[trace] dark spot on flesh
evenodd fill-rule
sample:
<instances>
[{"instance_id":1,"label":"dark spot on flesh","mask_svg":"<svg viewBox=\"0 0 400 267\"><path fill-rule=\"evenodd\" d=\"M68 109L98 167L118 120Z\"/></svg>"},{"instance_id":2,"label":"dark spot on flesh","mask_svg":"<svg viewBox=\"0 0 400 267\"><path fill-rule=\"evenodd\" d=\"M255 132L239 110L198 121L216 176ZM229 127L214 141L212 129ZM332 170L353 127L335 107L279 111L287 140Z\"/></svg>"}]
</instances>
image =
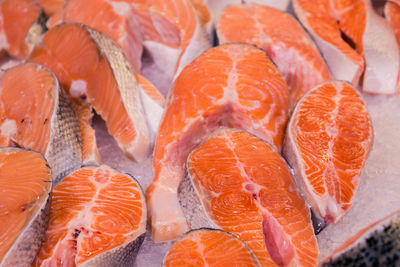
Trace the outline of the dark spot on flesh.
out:
<instances>
[{"instance_id":1,"label":"dark spot on flesh","mask_svg":"<svg viewBox=\"0 0 400 267\"><path fill-rule=\"evenodd\" d=\"M45 124L48 122L48 118L47 117L44 121L44 125Z\"/></svg>"},{"instance_id":2,"label":"dark spot on flesh","mask_svg":"<svg viewBox=\"0 0 400 267\"><path fill-rule=\"evenodd\" d=\"M340 30L341 36L342 39L354 50L356 50L356 45L354 41L347 35L344 32Z\"/></svg>"},{"instance_id":3,"label":"dark spot on flesh","mask_svg":"<svg viewBox=\"0 0 400 267\"><path fill-rule=\"evenodd\" d=\"M79 229L75 229L73 235L74 238L78 238L79 235L81 231Z\"/></svg>"},{"instance_id":4,"label":"dark spot on flesh","mask_svg":"<svg viewBox=\"0 0 400 267\"><path fill-rule=\"evenodd\" d=\"M23 212L27 209L27 205L23 205L22 207L21 205L21 211Z\"/></svg>"},{"instance_id":5,"label":"dark spot on flesh","mask_svg":"<svg viewBox=\"0 0 400 267\"><path fill-rule=\"evenodd\" d=\"M82 94L79 96L81 100L85 101L87 99L87 95L86 94Z\"/></svg>"},{"instance_id":6,"label":"dark spot on flesh","mask_svg":"<svg viewBox=\"0 0 400 267\"><path fill-rule=\"evenodd\" d=\"M24 123L25 119L23 119L19 122Z\"/></svg>"},{"instance_id":7,"label":"dark spot on flesh","mask_svg":"<svg viewBox=\"0 0 400 267\"><path fill-rule=\"evenodd\" d=\"M252 195L253 199L257 200L258 198L256 193L253 193Z\"/></svg>"}]
</instances>

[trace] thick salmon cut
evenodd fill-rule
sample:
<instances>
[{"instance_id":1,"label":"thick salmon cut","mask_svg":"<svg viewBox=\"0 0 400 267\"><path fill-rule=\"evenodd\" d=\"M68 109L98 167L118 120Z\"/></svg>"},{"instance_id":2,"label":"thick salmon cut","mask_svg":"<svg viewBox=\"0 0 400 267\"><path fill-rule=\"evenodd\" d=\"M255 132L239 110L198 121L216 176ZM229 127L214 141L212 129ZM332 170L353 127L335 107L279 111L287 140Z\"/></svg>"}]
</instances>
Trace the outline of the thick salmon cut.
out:
<instances>
[{"instance_id":1,"label":"thick salmon cut","mask_svg":"<svg viewBox=\"0 0 400 267\"><path fill-rule=\"evenodd\" d=\"M165 73L168 83L173 81L179 74L185 66L211 46L206 33L197 15L196 11L189 0L153 0L143 1L135 0L134 11L137 20L141 27L143 38L143 44L154 64L150 67L156 67L159 72ZM146 77L156 85L158 76Z\"/></svg>"},{"instance_id":2,"label":"thick salmon cut","mask_svg":"<svg viewBox=\"0 0 400 267\"><path fill-rule=\"evenodd\" d=\"M370 0L293 0L293 7L298 18L313 37L321 51L335 79L352 82L353 86L357 86L361 76L363 73L362 87L364 92L384 94L393 94L396 90L396 85L399 68L399 61L398 50L394 34L389 25L382 17L375 13Z\"/></svg>"},{"instance_id":3,"label":"thick salmon cut","mask_svg":"<svg viewBox=\"0 0 400 267\"><path fill-rule=\"evenodd\" d=\"M68 173L80 167L81 163L81 150L79 128L78 121L67 97L60 87L56 77L51 71L37 64L27 63L12 68L6 71L0 83L0 146L17 146L39 152L45 157L52 170L52 174L55 184Z\"/></svg>"},{"instance_id":4,"label":"thick salmon cut","mask_svg":"<svg viewBox=\"0 0 400 267\"><path fill-rule=\"evenodd\" d=\"M74 0L69 0L64 7L60 20L66 22L75 22L87 25L103 33L117 43L125 54L132 68L135 72L140 73L141 67L141 59L143 50L142 41L142 33L133 11L132 1L117 1L95 0L86 1ZM140 96L144 107L145 115L152 132L151 135L154 136L162 116L164 97L152 83L139 74L135 74L139 85Z\"/></svg>"},{"instance_id":5,"label":"thick salmon cut","mask_svg":"<svg viewBox=\"0 0 400 267\"><path fill-rule=\"evenodd\" d=\"M235 129L222 128L214 133L203 143L190 153L187 163L188 175L180 187L180 201L191 228L198 228L200 223L204 227L217 227L231 233L245 242L253 251L263 266L317 266L318 248L311 221L310 213L308 207L298 192L288 166L281 156L269 145L264 141L246 132Z\"/></svg>"},{"instance_id":6,"label":"thick salmon cut","mask_svg":"<svg viewBox=\"0 0 400 267\"><path fill-rule=\"evenodd\" d=\"M154 178L147 191L147 198L152 227L152 237L157 242L173 239L184 233L189 229L179 204L177 196L177 189L184 175L185 162L191 150L197 146L206 136L222 125L230 126L244 129L271 143L274 147L280 150L285 125L288 117L289 99L288 87L282 76L262 50L246 44L227 44L210 49L189 64L178 77L170 94L156 140L153 163L154 173Z\"/></svg>"},{"instance_id":7,"label":"thick salmon cut","mask_svg":"<svg viewBox=\"0 0 400 267\"><path fill-rule=\"evenodd\" d=\"M359 93L349 83L336 81L321 84L312 89L297 105L288 124L284 147L284 154L289 163L294 169L296 181L300 187L306 199L318 217L323 218L325 223L336 222L350 209L358 183L361 172L372 146L373 138L372 124L365 104Z\"/></svg>"},{"instance_id":8,"label":"thick salmon cut","mask_svg":"<svg viewBox=\"0 0 400 267\"><path fill-rule=\"evenodd\" d=\"M63 266L132 266L136 255L143 241L146 230L146 205L143 193L137 181L129 175L120 173L106 166L105 164L99 167L88 167L80 169L68 175L53 189L49 223L44 241L32 266L57 266L61 262Z\"/></svg>"},{"instance_id":9,"label":"thick salmon cut","mask_svg":"<svg viewBox=\"0 0 400 267\"><path fill-rule=\"evenodd\" d=\"M177 241L176 241L167 254L164 259L164 267L191 266L213 266L217 267L232 266L239 266L248 267L261 266L251 249L242 241L234 236L221 230L209 229L201 229L197 230L194 230L187 233Z\"/></svg>"},{"instance_id":10,"label":"thick salmon cut","mask_svg":"<svg viewBox=\"0 0 400 267\"><path fill-rule=\"evenodd\" d=\"M35 45L40 39L41 35L44 31L44 22L45 20L44 15L39 5L33 0L4 0L0 2L0 50L4 50L11 56L22 60L27 57Z\"/></svg>"},{"instance_id":11,"label":"thick salmon cut","mask_svg":"<svg viewBox=\"0 0 400 267\"><path fill-rule=\"evenodd\" d=\"M235 5L227 8L222 14L217 27L217 35L220 43L229 43L233 42L248 43L255 45L265 51L275 64L284 77L289 87L293 104L294 106L305 93L321 82L332 80L328 67L325 63L318 50L308 35L291 15L285 12L270 7L257 5ZM242 23L246 21L249 23Z\"/></svg>"},{"instance_id":12,"label":"thick salmon cut","mask_svg":"<svg viewBox=\"0 0 400 267\"><path fill-rule=\"evenodd\" d=\"M148 129L139 94L139 87L134 74L121 49L109 38L97 31L81 24L71 23L66 23L55 26L44 35L42 40L33 51L29 60L43 65L53 70L65 90L71 99L74 99L77 104L86 105L88 102L105 121L107 128L127 157L140 161L149 156L150 144ZM92 147L94 143L95 135L84 133L90 129L94 133L88 121L86 124L80 123L83 151L88 147ZM87 110L82 113L79 108L75 108L78 118L90 118L87 114ZM88 136L92 138L84 138Z\"/></svg>"},{"instance_id":13,"label":"thick salmon cut","mask_svg":"<svg viewBox=\"0 0 400 267\"><path fill-rule=\"evenodd\" d=\"M103 33L117 43L121 47L132 67L135 71L140 72L141 66L141 58L143 49L142 42L142 37L139 25L133 15L131 1L126 0L122 1L94 0L87 0L83 1L79 0L70 0L66 2L61 15L61 21L68 22L75 22L84 24L93 28Z\"/></svg>"},{"instance_id":14,"label":"thick salmon cut","mask_svg":"<svg viewBox=\"0 0 400 267\"><path fill-rule=\"evenodd\" d=\"M248 4L256 4L268 6L276 8L280 10L287 11L290 1L291 0L226 0L222 1L208 0L190 0L195 8L203 25L204 25L211 41L214 41L214 29L219 20L222 13L227 7L231 5Z\"/></svg>"},{"instance_id":15,"label":"thick salmon cut","mask_svg":"<svg viewBox=\"0 0 400 267\"><path fill-rule=\"evenodd\" d=\"M400 1L395 2L387 1L384 8L384 13L386 18L389 22L395 34L398 46L400 52ZM397 94L400 94L400 72L399 72L397 84Z\"/></svg>"},{"instance_id":16,"label":"thick salmon cut","mask_svg":"<svg viewBox=\"0 0 400 267\"><path fill-rule=\"evenodd\" d=\"M0 148L0 190L1 194L0 209L0 266L28 266L32 263L44 236L48 221L50 192L52 183L50 169L47 164L45 159L39 153L16 148Z\"/></svg>"},{"instance_id":17,"label":"thick salmon cut","mask_svg":"<svg viewBox=\"0 0 400 267\"><path fill-rule=\"evenodd\" d=\"M334 252L334 253L324 260L322 266L326 267L331 266L399 266L400 262L400 211L397 211L384 218L375 222L361 230L356 234L350 238L338 248Z\"/></svg>"}]
</instances>

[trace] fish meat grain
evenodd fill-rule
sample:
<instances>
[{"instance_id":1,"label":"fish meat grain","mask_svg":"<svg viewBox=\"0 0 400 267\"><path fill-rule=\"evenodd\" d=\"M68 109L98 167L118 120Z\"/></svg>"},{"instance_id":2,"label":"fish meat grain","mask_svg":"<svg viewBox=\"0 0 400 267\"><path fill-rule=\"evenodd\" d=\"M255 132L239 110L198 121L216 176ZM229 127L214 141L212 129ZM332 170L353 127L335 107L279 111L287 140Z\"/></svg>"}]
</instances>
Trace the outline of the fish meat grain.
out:
<instances>
[{"instance_id":1,"label":"fish meat grain","mask_svg":"<svg viewBox=\"0 0 400 267\"><path fill-rule=\"evenodd\" d=\"M50 170L45 159L39 153L17 148L8 148L0 148L0 190L1 194L0 209L0 266L8 267L19 266L29 266L33 261L42 241L47 227L50 203L51 177Z\"/></svg>"},{"instance_id":2,"label":"fish meat grain","mask_svg":"<svg viewBox=\"0 0 400 267\"><path fill-rule=\"evenodd\" d=\"M373 143L373 131L371 121L365 104L358 91L346 82L334 81L320 84L312 89L309 93L304 96L295 109L288 125L284 145L284 154L295 173L296 182L300 187L307 201L311 206L317 217L323 219L325 223L338 222L343 215L350 209L357 188L360 175Z\"/></svg>"},{"instance_id":3,"label":"fish meat grain","mask_svg":"<svg viewBox=\"0 0 400 267\"><path fill-rule=\"evenodd\" d=\"M172 90L169 95L165 113L162 120L156 140L153 163L154 173L154 178L147 190L147 199L152 226L152 237L157 242L174 239L189 230L184 216L179 205L177 194L178 187L184 175L185 163L190 151L198 145L209 134L222 125L244 129L271 143L274 147L280 150L289 109L289 93L287 85L282 76L262 50L246 44L228 44L216 47L207 51L185 67L177 79Z\"/></svg>"},{"instance_id":4,"label":"fish meat grain","mask_svg":"<svg viewBox=\"0 0 400 267\"><path fill-rule=\"evenodd\" d=\"M289 87L293 105L297 103L305 93L321 82L333 80L328 67L311 39L296 20L289 14L274 8L258 5L233 5L224 10L218 23L217 30L217 35L220 43L230 43L235 42L252 44L264 50L275 64L284 77ZM247 20L247 24L242 22Z\"/></svg>"},{"instance_id":5,"label":"fish meat grain","mask_svg":"<svg viewBox=\"0 0 400 267\"><path fill-rule=\"evenodd\" d=\"M144 195L138 182L131 176L118 172L105 165L98 167L85 167L70 174L61 181L53 190L49 224L44 241L34 261L33 266L56 266L61 262L63 266L132 266L138 251L143 241L146 230L146 205Z\"/></svg>"},{"instance_id":6,"label":"fish meat grain","mask_svg":"<svg viewBox=\"0 0 400 267\"><path fill-rule=\"evenodd\" d=\"M40 65L31 63L26 63L14 67L6 71L0 83L0 146L4 147L9 146L16 146L36 151L44 155L52 171L52 176L55 184L57 182L68 173L81 167L81 141L78 122L70 102L60 86L53 72Z\"/></svg>"},{"instance_id":7,"label":"fish meat grain","mask_svg":"<svg viewBox=\"0 0 400 267\"><path fill-rule=\"evenodd\" d=\"M255 267L261 266L254 254L251 250L244 242L230 234L220 230L210 229L198 229L187 233L177 241L176 241L167 254L164 259L163 265L166 267L191 266L200 266L198 267L213 266L217 267L232 266Z\"/></svg>"},{"instance_id":8,"label":"fish meat grain","mask_svg":"<svg viewBox=\"0 0 400 267\"><path fill-rule=\"evenodd\" d=\"M179 199L186 217L192 229L199 227L216 227L232 234L244 241L253 251L263 266L317 266L318 248L311 221L311 217L308 207L298 192L288 166L281 156L268 143L242 130L223 128L216 131L191 153L187 162L187 175L180 187Z\"/></svg>"}]
</instances>

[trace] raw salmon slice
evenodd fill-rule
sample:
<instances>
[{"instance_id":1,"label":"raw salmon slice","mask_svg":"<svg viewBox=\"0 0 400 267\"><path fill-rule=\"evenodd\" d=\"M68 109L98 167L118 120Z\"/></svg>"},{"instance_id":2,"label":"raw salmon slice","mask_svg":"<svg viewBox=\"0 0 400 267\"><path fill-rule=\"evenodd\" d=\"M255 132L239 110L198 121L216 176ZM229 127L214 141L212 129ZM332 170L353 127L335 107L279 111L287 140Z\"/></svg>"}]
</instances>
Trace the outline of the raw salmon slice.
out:
<instances>
[{"instance_id":1,"label":"raw salmon slice","mask_svg":"<svg viewBox=\"0 0 400 267\"><path fill-rule=\"evenodd\" d=\"M44 35L41 43L35 48L30 57L30 61L42 64L53 70L65 90L71 99L75 99L77 104L86 105L88 102L105 121L109 132L116 140L121 148L128 157L140 161L149 156L150 142L145 117L140 99L139 91L135 76L120 48L110 39L99 32L81 24L67 23L58 25L51 29ZM84 132L89 130L93 132L88 121L85 125L80 123L83 149L93 146L95 137L92 133ZM81 121L83 116L88 119L87 110L82 113L79 108L75 108L78 117ZM88 136L92 138L84 138Z\"/></svg>"},{"instance_id":2,"label":"raw salmon slice","mask_svg":"<svg viewBox=\"0 0 400 267\"><path fill-rule=\"evenodd\" d=\"M249 247L244 242L232 235L221 230L207 229L200 229L198 230L194 230L187 233L177 241L176 241L167 254L164 259L164 266L168 267L179 266L213 266L217 267L232 266L249 266L261 266L259 262Z\"/></svg>"},{"instance_id":3,"label":"raw salmon slice","mask_svg":"<svg viewBox=\"0 0 400 267\"><path fill-rule=\"evenodd\" d=\"M0 209L0 266L28 266L32 263L44 236L48 220L48 213L50 205L49 198L51 187L51 178L50 169L47 164L45 159L38 153L16 148L0 148L0 190L1 194Z\"/></svg>"},{"instance_id":4,"label":"raw salmon slice","mask_svg":"<svg viewBox=\"0 0 400 267\"><path fill-rule=\"evenodd\" d=\"M251 43L264 50L267 54L277 66L278 70L282 73L289 87L293 104L295 105L305 93L321 82L327 81L332 79L328 68L313 42L302 28L292 16L285 12L270 7L257 5L235 5L227 8L222 14L217 27L217 35L220 43L240 42L241 43ZM247 24L242 22L247 20Z\"/></svg>"},{"instance_id":5,"label":"raw salmon slice","mask_svg":"<svg viewBox=\"0 0 400 267\"><path fill-rule=\"evenodd\" d=\"M276 8L283 11L287 10L290 2L290 0L225 0L221 1L209 0L190 0L195 8L203 25L204 25L210 38L213 42L214 36L214 30L215 26L218 22L223 11L228 7L232 5L247 4L256 4L268 6Z\"/></svg>"},{"instance_id":6,"label":"raw salmon slice","mask_svg":"<svg viewBox=\"0 0 400 267\"><path fill-rule=\"evenodd\" d=\"M60 87L55 75L49 70L37 64L27 63L12 68L5 72L0 84L0 146L17 146L39 152L46 158L52 170L52 175L55 184L68 173L80 167L81 163L81 151L79 129L79 125L70 103L67 97Z\"/></svg>"},{"instance_id":7,"label":"raw salmon slice","mask_svg":"<svg viewBox=\"0 0 400 267\"><path fill-rule=\"evenodd\" d=\"M117 43L125 54L132 68L135 72L139 73L141 69L141 59L143 50L142 41L142 34L138 23L132 10L132 1L117 1L95 0L84 1L76 0L67 1L62 13L61 21L68 22L75 22L87 25L103 33ZM139 74L135 74L139 85L140 96L144 107L144 111L151 131L152 140L153 140L162 116L164 101L164 97L152 83Z\"/></svg>"},{"instance_id":8,"label":"raw salmon slice","mask_svg":"<svg viewBox=\"0 0 400 267\"><path fill-rule=\"evenodd\" d=\"M351 206L361 172L369 153L373 140L373 132L370 118L366 106L359 93L349 83L336 81L321 84L312 89L298 104L288 124L284 147L284 154L290 165L294 168L296 181L300 187L307 201L311 206L316 215L324 219L325 223L336 222L348 211Z\"/></svg>"},{"instance_id":9,"label":"raw salmon slice","mask_svg":"<svg viewBox=\"0 0 400 267\"><path fill-rule=\"evenodd\" d=\"M286 163L276 151L264 141L248 133L234 129L222 128L213 134L190 154L187 163L188 175L180 187L180 200L191 229L203 224L202 227L217 227L233 234L245 242L254 252L263 266L317 266L318 248L312 226L308 207L298 193L289 168Z\"/></svg>"},{"instance_id":10,"label":"raw salmon slice","mask_svg":"<svg viewBox=\"0 0 400 267\"><path fill-rule=\"evenodd\" d=\"M333 254L324 260L322 266L398 266L400 263L400 242L399 238L400 234L400 211L397 211L384 218L366 227L350 238L341 246L335 250Z\"/></svg>"},{"instance_id":11,"label":"raw salmon slice","mask_svg":"<svg viewBox=\"0 0 400 267\"><path fill-rule=\"evenodd\" d=\"M141 70L141 58L143 49L141 32L138 24L133 14L131 5L132 1L125 0L121 1L97 0L87 0L83 1L79 0L68 0L61 15L61 21L68 22L75 22L84 24L93 28L103 33L117 43L121 47L133 69L138 72Z\"/></svg>"},{"instance_id":12,"label":"raw salmon slice","mask_svg":"<svg viewBox=\"0 0 400 267\"><path fill-rule=\"evenodd\" d=\"M203 27L196 13L196 11L189 0L149 0L147 1L135 1L135 15L138 22L141 26L144 41L143 44L150 56L154 64L150 66L155 67L167 76L168 84L177 77L184 67L203 52L211 46ZM148 77L150 81L157 85L157 76L152 75Z\"/></svg>"},{"instance_id":13,"label":"raw salmon slice","mask_svg":"<svg viewBox=\"0 0 400 267\"><path fill-rule=\"evenodd\" d=\"M35 45L40 39L41 35L44 31L44 24L45 18L39 5L33 0L2 0L0 3L0 50L6 50L9 55L21 59L25 59L29 54Z\"/></svg>"},{"instance_id":14,"label":"raw salmon slice","mask_svg":"<svg viewBox=\"0 0 400 267\"><path fill-rule=\"evenodd\" d=\"M162 120L156 140L153 165L155 175L152 183L147 190L147 198L152 226L152 237L157 242L173 239L184 233L189 229L178 202L177 191L179 184L183 178L185 162L190 151L200 143L202 139L221 125L231 126L244 129L271 143L275 147L280 149L285 125L288 117L289 95L287 85L282 76L262 50L246 44L230 44L219 46L208 50L188 65L178 77L169 95L165 113Z\"/></svg>"},{"instance_id":15,"label":"raw salmon slice","mask_svg":"<svg viewBox=\"0 0 400 267\"><path fill-rule=\"evenodd\" d=\"M363 91L371 93L391 94L395 92L399 66L398 50L394 34L389 25L383 18L376 14L369 0L294 0L293 5L296 15L315 40L328 64L335 79L352 82L353 86L357 86L362 73L364 72L362 84Z\"/></svg>"},{"instance_id":16,"label":"raw salmon slice","mask_svg":"<svg viewBox=\"0 0 400 267\"><path fill-rule=\"evenodd\" d=\"M139 184L133 177L118 172L106 166L88 167L77 170L66 177L53 189L49 224L44 241L32 266L58 266L61 262L63 266L83 265L88 266L132 266L145 234L146 230L146 206L144 196Z\"/></svg>"},{"instance_id":17,"label":"raw salmon slice","mask_svg":"<svg viewBox=\"0 0 400 267\"><path fill-rule=\"evenodd\" d=\"M398 46L400 52L400 1L395 2L387 1L384 8L385 17L386 17L395 33L396 38ZM400 72L398 76L397 87L397 94L400 94Z\"/></svg>"}]
</instances>

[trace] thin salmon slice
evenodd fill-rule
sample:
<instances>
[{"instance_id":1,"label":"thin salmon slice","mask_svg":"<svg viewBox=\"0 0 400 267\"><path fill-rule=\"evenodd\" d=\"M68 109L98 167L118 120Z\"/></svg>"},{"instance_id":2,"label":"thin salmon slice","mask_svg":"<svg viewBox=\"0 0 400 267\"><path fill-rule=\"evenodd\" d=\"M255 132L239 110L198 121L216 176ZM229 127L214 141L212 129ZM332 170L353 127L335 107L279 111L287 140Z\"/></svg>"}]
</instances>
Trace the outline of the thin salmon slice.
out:
<instances>
[{"instance_id":1,"label":"thin salmon slice","mask_svg":"<svg viewBox=\"0 0 400 267\"><path fill-rule=\"evenodd\" d=\"M77 170L66 177L53 190L49 224L44 241L34 261L33 266L57 266L61 262L63 266L75 266L81 264L87 266L132 266L136 255L143 241L146 230L146 206L144 196L139 184L133 177L118 172L106 166L88 167Z\"/></svg>"},{"instance_id":2,"label":"thin salmon slice","mask_svg":"<svg viewBox=\"0 0 400 267\"><path fill-rule=\"evenodd\" d=\"M200 20L197 15L196 11L189 0L155 0L141 1L135 0L135 15L141 27L144 41L143 44L152 58L156 67L168 77L168 82L174 80L179 74L185 66L211 46ZM147 77L151 81L156 84L157 77Z\"/></svg>"},{"instance_id":3,"label":"thin salmon slice","mask_svg":"<svg viewBox=\"0 0 400 267\"><path fill-rule=\"evenodd\" d=\"M220 230L210 229L200 229L198 230L194 230L187 233L177 241L173 245L165 257L163 265L166 267L189 266L213 266L217 267L232 266L239 266L248 267L261 266L259 262L249 247L241 240L230 234Z\"/></svg>"},{"instance_id":4,"label":"thin salmon slice","mask_svg":"<svg viewBox=\"0 0 400 267\"><path fill-rule=\"evenodd\" d=\"M109 132L115 139L128 158L140 161L149 155L150 143L146 121L140 99L138 84L129 64L118 46L110 39L99 32L81 24L71 23L64 23L56 26L48 31L44 36L41 43L35 48L28 61L36 62L53 70L69 97L82 105L90 104L105 121ZM81 124L81 131L83 151L86 147L93 148L95 137L88 121L85 126ZM87 111L83 112L75 108L78 118L82 121L82 117L89 118Z\"/></svg>"},{"instance_id":5,"label":"thin salmon slice","mask_svg":"<svg viewBox=\"0 0 400 267\"><path fill-rule=\"evenodd\" d=\"M193 148L200 143L202 139L221 125L231 126L243 129L253 133L272 144L279 150L281 146L284 128L288 117L289 99L288 87L282 76L262 50L246 44L228 44L213 48L205 52L186 67L178 77L170 94L156 140L153 164L155 175L152 183L147 190L147 197L152 226L152 237L157 242L173 239L184 233L189 229L179 204L177 196L177 190L184 174L184 166L188 155Z\"/></svg>"},{"instance_id":6,"label":"thin salmon slice","mask_svg":"<svg viewBox=\"0 0 400 267\"><path fill-rule=\"evenodd\" d=\"M400 52L400 1L395 2L387 1L384 8L384 13L386 18L389 22L395 34L398 46ZM397 94L400 94L400 72L399 72L397 84Z\"/></svg>"},{"instance_id":7,"label":"thin salmon slice","mask_svg":"<svg viewBox=\"0 0 400 267\"><path fill-rule=\"evenodd\" d=\"M324 219L325 223L336 222L350 209L358 183L361 172L372 146L373 138L373 132L370 118L366 106L359 93L349 83L336 81L321 84L312 89L299 103L294 111L287 128L284 149L284 154L290 165L294 168L296 180L308 202L317 216Z\"/></svg>"},{"instance_id":8,"label":"thin salmon slice","mask_svg":"<svg viewBox=\"0 0 400 267\"><path fill-rule=\"evenodd\" d=\"M81 151L79 129L79 124L68 99L60 87L55 75L49 70L37 64L28 63L17 66L6 71L0 83L0 146L17 146L36 151L45 156L52 170L52 174L55 184L68 173L80 167L81 163Z\"/></svg>"},{"instance_id":9,"label":"thin salmon slice","mask_svg":"<svg viewBox=\"0 0 400 267\"><path fill-rule=\"evenodd\" d=\"M15 148L0 148L0 190L1 194L0 209L0 266L28 266L32 263L44 236L48 220L49 200L49 196L51 188L51 178L50 169L42 155L36 152Z\"/></svg>"},{"instance_id":10,"label":"thin salmon slice","mask_svg":"<svg viewBox=\"0 0 400 267\"><path fill-rule=\"evenodd\" d=\"M329 66L334 78L350 82L356 87L363 73L363 78L362 85L363 91L370 93L391 94L395 92L399 66L398 50L394 34L389 25L382 17L375 13L370 0L293 0L293 7L298 18L314 38ZM379 40L385 40L383 43Z\"/></svg>"},{"instance_id":11,"label":"thin salmon slice","mask_svg":"<svg viewBox=\"0 0 400 267\"><path fill-rule=\"evenodd\" d=\"M184 208L186 217L192 228L198 227L200 223L208 222L203 227L217 227L231 233L245 242L253 251L263 266L317 266L318 248L311 221L310 213L308 207L298 192L288 166L281 156L269 145L264 141L246 132L235 129L222 128L214 133L190 154L187 163L188 174L180 188L180 200ZM197 204L193 199L199 200Z\"/></svg>"},{"instance_id":12,"label":"thin salmon slice","mask_svg":"<svg viewBox=\"0 0 400 267\"><path fill-rule=\"evenodd\" d=\"M327 258L323 260L322 266L326 267L329 266L398 266L400 263L400 242L399 238L400 234L400 210L398 210L362 229L339 247Z\"/></svg>"},{"instance_id":13,"label":"thin salmon slice","mask_svg":"<svg viewBox=\"0 0 400 267\"><path fill-rule=\"evenodd\" d=\"M325 81L332 80L329 70L315 45L307 34L292 16L285 12L270 7L257 5L235 5L227 8L222 14L217 27L217 35L220 43L227 43L236 42L253 44L265 51L275 64L284 77L289 87L293 104L294 105L299 101L304 94L318 84ZM246 21L249 23L242 23Z\"/></svg>"},{"instance_id":14,"label":"thin salmon slice","mask_svg":"<svg viewBox=\"0 0 400 267\"><path fill-rule=\"evenodd\" d=\"M22 60L27 57L35 45L40 39L41 35L44 31L44 16L40 7L34 0L4 0L0 2L0 50L6 50L9 55Z\"/></svg>"}]
</instances>

